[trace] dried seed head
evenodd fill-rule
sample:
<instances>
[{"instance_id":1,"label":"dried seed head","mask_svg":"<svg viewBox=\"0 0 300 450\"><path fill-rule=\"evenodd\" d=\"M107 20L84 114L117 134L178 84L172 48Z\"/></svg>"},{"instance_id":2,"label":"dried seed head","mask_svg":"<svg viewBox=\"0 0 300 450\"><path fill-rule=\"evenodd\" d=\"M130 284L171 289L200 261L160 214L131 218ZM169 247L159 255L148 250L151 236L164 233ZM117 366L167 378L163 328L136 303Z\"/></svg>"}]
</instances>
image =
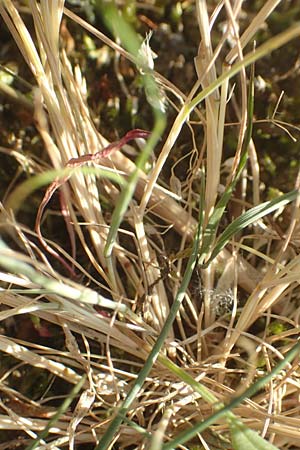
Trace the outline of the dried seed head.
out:
<instances>
[{"instance_id":1,"label":"dried seed head","mask_svg":"<svg viewBox=\"0 0 300 450\"><path fill-rule=\"evenodd\" d=\"M157 53L153 52L150 46L150 40L152 36L152 31L148 32L150 33L147 33L146 37L142 43L137 56L137 66L141 73L143 74L153 70L154 68L154 59L157 58Z\"/></svg>"}]
</instances>

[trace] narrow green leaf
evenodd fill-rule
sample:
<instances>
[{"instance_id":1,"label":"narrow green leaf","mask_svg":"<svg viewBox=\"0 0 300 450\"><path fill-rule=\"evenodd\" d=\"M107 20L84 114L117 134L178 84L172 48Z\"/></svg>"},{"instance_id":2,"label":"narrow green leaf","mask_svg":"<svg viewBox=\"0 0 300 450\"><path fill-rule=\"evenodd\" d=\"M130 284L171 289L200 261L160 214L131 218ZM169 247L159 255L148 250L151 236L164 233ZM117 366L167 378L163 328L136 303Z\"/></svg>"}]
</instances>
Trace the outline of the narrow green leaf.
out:
<instances>
[{"instance_id":1,"label":"narrow green leaf","mask_svg":"<svg viewBox=\"0 0 300 450\"><path fill-rule=\"evenodd\" d=\"M163 445L162 450L169 450L174 449L190 440L198 434L202 432L222 417L225 417L229 422L231 426L235 417L231 410L246 399L250 399L255 393L261 389L283 369L287 363L291 362L295 357L299 355L300 347L300 341L297 342L286 354L283 360L280 360L274 368L266 375L258 380L248 388L239 396L234 398L228 405L224 406L220 403L215 403L214 407L216 411L210 416L202 422L197 423L192 427L180 433L171 441ZM191 383L189 383L197 393L198 392L210 403L213 398L210 394L204 397L202 393L206 388L201 385L197 387L195 380ZM180 377L182 369L174 371ZM184 376L185 382L191 376L187 374ZM169 362L166 366L170 368L174 363ZM238 450L244 450L244 447L240 446ZM160 358L160 362L164 363L162 359Z\"/></svg>"},{"instance_id":2,"label":"narrow green leaf","mask_svg":"<svg viewBox=\"0 0 300 450\"><path fill-rule=\"evenodd\" d=\"M234 418L230 419L230 429L232 445L234 450L279 450L279 449L265 440L256 432L248 428L240 421Z\"/></svg>"},{"instance_id":3,"label":"narrow green leaf","mask_svg":"<svg viewBox=\"0 0 300 450\"><path fill-rule=\"evenodd\" d=\"M136 56L142 41L140 37L131 26L124 18L120 10L116 6L116 2L109 0L95 0L95 9L100 13L101 17L110 30L114 36L118 38L122 44L132 55Z\"/></svg>"},{"instance_id":4,"label":"narrow green leaf","mask_svg":"<svg viewBox=\"0 0 300 450\"><path fill-rule=\"evenodd\" d=\"M93 174L98 177L106 178L122 186L126 185L126 180L117 173L105 168L83 166L74 168L68 167L46 171L40 174L31 177L19 185L10 195L5 203L5 208L8 210L13 210L15 215L23 204L26 199L31 193L40 188L53 182L55 179L67 177L80 172L81 173L89 175Z\"/></svg>"},{"instance_id":5,"label":"narrow green leaf","mask_svg":"<svg viewBox=\"0 0 300 450\"><path fill-rule=\"evenodd\" d=\"M298 21L294 26L270 39L252 52L248 54L241 60L234 64L229 71L225 72L207 87L200 92L189 104L189 112L192 112L194 108L219 87L220 87L226 78L231 78L237 74L241 69L250 65L256 61L271 53L273 51L288 43L289 41L294 39L300 35L300 24Z\"/></svg>"},{"instance_id":6,"label":"narrow green leaf","mask_svg":"<svg viewBox=\"0 0 300 450\"><path fill-rule=\"evenodd\" d=\"M141 71L141 47L144 48L140 37L131 26L124 18L120 9L117 8L115 1L107 0L96 0L95 6L107 26L116 37L120 40L122 44L131 54L136 62L137 67L141 74L147 99L153 108L154 118L154 126L150 136L143 150L139 155L135 163L136 168L129 178L127 186L122 190L112 216L111 226L110 227L104 252L105 256L108 260L108 268L112 267L111 258L112 252L117 236L120 225L127 210L130 202L134 194L139 175L139 170L143 170L154 148L161 137L166 125L166 118L164 113L163 104L159 99L159 94L160 90L157 85L151 65L147 66L146 62L142 65L145 72ZM151 50L149 46L149 55ZM112 271L110 276L113 277Z\"/></svg>"},{"instance_id":7,"label":"narrow green leaf","mask_svg":"<svg viewBox=\"0 0 300 450\"><path fill-rule=\"evenodd\" d=\"M150 156L152 151L159 140L165 127L166 120L163 114L157 111L155 113L156 118L154 127L143 150L138 157L136 161L136 168L130 176L128 180L128 184L122 190L113 213L110 227L104 252L106 257L110 259L113 248L120 225L127 210L129 204L134 194L135 189L139 176L139 170L143 169Z\"/></svg>"},{"instance_id":8,"label":"narrow green leaf","mask_svg":"<svg viewBox=\"0 0 300 450\"><path fill-rule=\"evenodd\" d=\"M234 235L243 229L265 216L295 200L298 194L298 190L294 190L290 192L270 201L265 202L250 209L243 214L232 222L225 230L218 239L209 259L202 267L207 267L210 263L224 247Z\"/></svg>"},{"instance_id":9,"label":"narrow green leaf","mask_svg":"<svg viewBox=\"0 0 300 450\"><path fill-rule=\"evenodd\" d=\"M86 375L84 374L78 384L74 386L67 398L64 401L52 418L49 421L42 432L39 435L32 443L27 446L25 450L33 450L39 446L41 440L45 439L48 436L50 428L54 426L54 424L58 421L60 416L64 414L67 410L75 397L80 391L84 384L86 380Z\"/></svg>"},{"instance_id":10,"label":"narrow green leaf","mask_svg":"<svg viewBox=\"0 0 300 450\"><path fill-rule=\"evenodd\" d=\"M203 212L200 204L199 213L199 220L196 234L193 245L192 252L189 258L182 282L180 286L175 299L171 307L169 314L158 338L149 354L146 361L130 391L128 393L123 403L120 407L117 414L111 422L99 443L95 448L95 450L105 450L110 448L110 444L118 430L124 419L128 409L137 396L152 368L159 354L170 331L183 300L194 269L197 262L200 235L202 228ZM204 195L204 187L202 183L201 190L201 199Z\"/></svg>"}]
</instances>

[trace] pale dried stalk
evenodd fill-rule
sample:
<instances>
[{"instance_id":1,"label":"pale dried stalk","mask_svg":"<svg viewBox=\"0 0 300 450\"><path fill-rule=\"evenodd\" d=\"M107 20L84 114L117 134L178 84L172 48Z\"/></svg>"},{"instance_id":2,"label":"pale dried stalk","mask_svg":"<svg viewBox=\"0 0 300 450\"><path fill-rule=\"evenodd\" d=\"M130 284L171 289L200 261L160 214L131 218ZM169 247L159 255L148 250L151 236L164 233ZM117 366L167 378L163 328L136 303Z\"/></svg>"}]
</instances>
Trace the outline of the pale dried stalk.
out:
<instances>
[{"instance_id":1,"label":"pale dried stalk","mask_svg":"<svg viewBox=\"0 0 300 450\"><path fill-rule=\"evenodd\" d=\"M267 310L275 305L282 297L282 295L292 283L299 279L299 271L300 265L298 260L293 276L286 281L284 276L277 285L268 292L267 289L270 279L270 274L267 274L254 291L249 297L246 304L243 308L235 328L229 338L225 343L224 347L226 352L229 352L235 344L241 333L246 330ZM272 285L275 281L273 279L274 275L272 276Z\"/></svg>"},{"instance_id":2,"label":"pale dried stalk","mask_svg":"<svg viewBox=\"0 0 300 450\"><path fill-rule=\"evenodd\" d=\"M261 9L255 16L249 25L240 38L240 45L243 50L247 44L261 27L265 21L281 1L282 0L268 0ZM225 61L229 64L232 64L238 55L239 49L235 46L228 54Z\"/></svg>"},{"instance_id":3,"label":"pale dried stalk","mask_svg":"<svg viewBox=\"0 0 300 450\"><path fill-rule=\"evenodd\" d=\"M206 138L207 146L206 153L207 157L206 172L205 203L205 223L207 223L215 202L217 195L217 189L219 184L220 168L222 152L222 147L219 142L217 132L219 128L218 123L220 99L219 90L217 89L205 99L206 111ZM216 66L212 65L208 71L207 68L212 60L213 56L213 51L211 43L211 33L207 8L206 2L199 0L196 3L196 10L201 39L197 56L195 59L195 64L198 77L201 82L202 89L206 88L217 79ZM223 130L224 123L220 126Z\"/></svg>"},{"instance_id":4,"label":"pale dried stalk","mask_svg":"<svg viewBox=\"0 0 300 450\"><path fill-rule=\"evenodd\" d=\"M164 285L160 279L160 268L155 253L151 248L148 242L143 223L143 217L141 217L136 213L135 226L136 234L139 244L140 250L145 268L145 276L147 280L148 289L150 290L145 301L145 306L148 307L148 301L153 312L150 316L150 320L153 321L153 327L158 330L161 329L167 318L169 313L169 304Z\"/></svg>"},{"instance_id":5,"label":"pale dried stalk","mask_svg":"<svg viewBox=\"0 0 300 450\"><path fill-rule=\"evenodd\" d=\"M81 380L81 376L71 369L60 363L51 360L29 350L27 348L16 343L14 341L3 336L0 336L0 347L1 351L14 356L14 358L18 359L27 363L35 367L39 367L45 369L59 377L62 378L71 383L76 384Z\"/></svg>"},{"instance_id":6,"label":"pale dried stalk","mask_svg":"<svg viewBox=\"0 0 300 450\"><path fill-rule=\"evenodd\" d=\"M226 348L231 349L240 333L245 330L267 310L275 305L282 297L285 291L294 283L299 281L300 257L296 256L289 261L286 265L279 264L281 258L286 250L291 239L299 217L299 212L300 196L299 194L294 204L293 217L286 235L286 238L281 247L273 264L270 264L269 268L263 279L259 282L257 287L247 301L246 305L244 306L236 326L236 329L226 343ZM299 192L300 177L299 172L295 185Z\"/></svg>"},{"instance_id":7,"label":"pale dried stalk","mask_svg":"<svg viewBox=\"0 0 300 450\"><path fill-rule=\"evenodd\" d=\"M101 343L106 343L106 336L109 335L111 345L122 350L127 354L131 354L143 361L147 357L147 352L144 348L144 341L130 330L130 326L117 322L114 327L111 327L108 319L105 319L100 315L93 311L88 311L87 308L79 306L72 308L72 304L68 305L66 303L64 308L54 312L51 305L46 309L45 304L33 301L34 314L38 317L49 322L60 326L65 322L71 331L79 334L83 334L87 337ZM11 308L15 308L13 311L26 310L26 305L23 309L24 302L30 304L30 299L23 295L9 294L7 293L1 297L1 302ZM13 349L6 347L9 353ZM30 312L30 307L28 307L28 312Z\"/></svg>"}]
</instances>

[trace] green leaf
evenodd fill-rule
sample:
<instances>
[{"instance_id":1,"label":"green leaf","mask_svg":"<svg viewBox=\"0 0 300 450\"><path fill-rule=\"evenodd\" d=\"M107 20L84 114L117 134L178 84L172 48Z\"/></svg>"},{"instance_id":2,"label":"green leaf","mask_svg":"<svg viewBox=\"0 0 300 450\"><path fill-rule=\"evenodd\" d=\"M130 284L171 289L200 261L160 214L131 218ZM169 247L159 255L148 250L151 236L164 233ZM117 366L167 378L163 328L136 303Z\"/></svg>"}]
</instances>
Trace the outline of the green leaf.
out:
<instances>
[{"instance_id":1,"label":"green leaf","mask_svg":"<svg viewBox=\"0 0 300 450\"><path fill-rule=\"evenodd\" d=\"M255 439L258 437L259 444L254 447L247 446L246 444L238 445L238 439L243 439L238 435L237 437L232 435L232 439L236 439L236 443L233 448L235 449L242 450L255 448L257 450L279 450L267 443L262 446L263 439L254 432L246 431L247 427L242 424L231 411L234 408L240 404L246 399L250 399L253 395L261 389L283 369L287 363L292 361L296 357L298 357L300 349L300 340L286 353L284 359L280 360L274 368L263 377L259 379L242 393L238 397L234 397L232 401L225 406L222 403L214 402L214 395L198 382L188 380L191 378L189 374L185 374L183 379L181 374L183 370L178 368L173 370L174 363L169 360L166 365L162 356L159 357L161 362L180 378L185 381L209 403L214 405L215 412L203 421L196 424L180 433L173 439L163 445L162 450L172 450L194 438L197 434L202 432L215 423L222 417L225 417L231 429L231 433L236 434L243 432L248 438L250 446L252 433L256 434Z\"/></svg>"},{"instance_id":2,"label":"green leaf","mask_svg":"<svg viewBox=\"0 0 300 450\"><path fill-rule=\"evenodd\" d=\"M234 450L278 450L278 448L266 441L254 431L248 428L242 423L238 420L233 417L230 421L230 428L232 445Z\"/></svg>"},{"instance_id":3,"label":"green leaf","mask_svg":"<svg viewBox=\"0 0 300 450\"><path fill-rule=\"evenodd\" d=\"M84 374L78 384L74 386L70 393L59 407L57 411L54 415L48 422L45 427L35 439L27 446L25 450L33 450L38 447L41 448L39 445L48 435L50 430L55 424L61 416L65 413L76 396L78 395L86 380L86 375Z\"/></svg>"},{"instance_id":4,"label":"green leaf","mask_svg":"<svg viewBox=\"0 0 300 450\"><path fill-rule=\"evenodd\" d=\"M295 199L299 193L297 189L292 191L283 195L271 201L265 202L250 209L243 214L232 222L225 230L221 235L218 240L213 250L209 259L202 267L207 267L209 264L217 255L235 234L270 213L277 210L282 207L286 205Z\"/></svg>"}]
</instances>

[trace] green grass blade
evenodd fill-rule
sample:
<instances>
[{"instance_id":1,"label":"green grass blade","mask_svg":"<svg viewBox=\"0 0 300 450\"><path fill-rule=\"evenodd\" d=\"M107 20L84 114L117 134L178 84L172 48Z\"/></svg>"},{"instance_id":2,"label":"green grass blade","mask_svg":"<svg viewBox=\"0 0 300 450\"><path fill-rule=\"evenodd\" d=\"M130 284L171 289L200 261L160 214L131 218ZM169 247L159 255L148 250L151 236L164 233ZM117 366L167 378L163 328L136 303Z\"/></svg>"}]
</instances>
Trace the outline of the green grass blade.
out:
<instances>
[{"instance_id":1,"label":"green grass blade","mask_svg":"<svg viewBox=\"0 0 300 450\"><path fill-rule=\"evenodd\" d=\"M254 431L245 426L230 410L225 410L224 405L219 402L217 398L207 388L196 381L187 373L166 357L160 354L159 358L159 362L171 371L171 372L188 385L196 392L200 394L203 399L208 403L214 406L219 417L218 410L222 411L224 416L229 423L233 447L234 450L278 450L276 447L270 444L261 437ZM205 421L197 425L197 431L195 434L192 427L187 435L187 432L181 434L176 438L170 442L162 446L162 450L171 449L183 444L194 437L198 433L203 431L210 425L207 425L207 421ZM185 440L181 440L183 436ZM216 418L215 415L211 416Z\"/></svg>"},{"instance_id":2,"label":"green grass blade","mask_svg":"<svg viewBox=\"0 0 300 450\"><path fill-rule=\"evenodd\" d=\"M64 401L52 418L49 421L47 425L43 431L39 435L31 444L27 446L25 450L33 450L39 446L41 440L42 440L48 436L50 428L57 422L60 416L66 412L74 398L80 391L84 384L86 380L86 375L83 375L82 378L77 385L75 385L68 396Z\"/></svg>"},{"instance_id":3,"label":"green grass blade","mask_svg":"<svg viewBox=\"0 0 300 450\"><path fill-rule=\"evenodd\" d=\"M224 73L213 82L206 88L201 91L188 105L189 113L193 111L194 108L208 96L214 92L227 78L231 78L237 74L241 69L250 65L267 55L273 51L286 44L291 40L295 38L300 35L300 23L297 23L292 27L285 31L270 39L252 52L246 55L243 60L239 61L232 66L230 70Z\"/></svg>"},{"instance_id":4,"label":"green grass blade","mask_svg":"<svg viewBox=\"0 0 300 450\"><path fill-rule=\"evenodd\" d=\"M174 302L171 307L170 312L162 329L148 357L135 382L124 401L117 414L110 424L95 450L106 450L109 446L124 419L125 416L128 409L137 396L143 384L150 372L172 327L174 321L184 298L185 293L191 278L192 274L197 262L199 244L203 218L203 209L200 204L199 220L196 234L193 245L192 252L189 258L185 272L179 289ZM202 201L204 196L204 182L202 182L201 195ZM205 180L203 176L201 180Z\"/></svg>"},{"instance_id":5,"label":"green grass blade","mask_svg":"<svg viewBox=\"0 0 300 450\"><path fill-rule=\"evenodd\" d=\"M75 168L67 167L60 169L50 170L31 177L16 187L5 203L5 208L8 210L13 210L15 214L16 214L28 196L38 189L46 185L48 185L58 178L61 179L72 175L79 172L85 174L94 174L95 176L109 179L122 187L126 185L126 180L117 173L115 173L108 169L95 167L84 166Z\"/></svg>"},{"instance_id":6,"label":"green grass blade","mask_svg":"<svg viewBox=\"0 0 300 450\"><path fill-rule=\"evenodd\" d=\"M161 137L166 125L166 119L162 102L160 101L161 93L155 79L152 65L147 56L151 59L151 50L148 43L144 48L148 50L141 53L141 48L142 42L140 37L126 21L122 15L121 10L118 9L113 1L104 1L98 0L95 4L96 9L98 10L110 31L120 40L122 44L133 56L141 75L147 99L153 109L154 115L154 126L150 136L145 146L136 161L136 170L129 176L128 184L122 191L114 210L105 248L104 253L107 258L111 258L112 251L114 246L120 225L126 212L135 190L139 175L139 170L143 170L154 148Z\"/></svg>"},{"instance_id":7,"label":"green grass blade","mask_svg":"<svg viewBox=\"0 0 300 450\"><path fill-rule=\"evenodd\" d=\"M158 112L156 114L155 126L142 152L136 160L136 168L129 178L127 186L122 190L116 206L114 210L105 248L105 257L110 258L119 228L119 227L126 212L129 204L133 196L139 176L139 170L143 169L159 139L160 139L165 127L166 121L164 115Z\"/></svg>"},{"instance_id":8,"label":"green grass blade","mask_svg":"<svg viewBox=\"0 0 300 450\"><path fill-rule=\"evenodd\" d=\"M265 440L254 431L245 426L242 422L236 419L232 419L230 428L232 447L233 445L233 450L241 450L239 449L248 450L279 450L279 449Z\"/></svg>"},{"instance_id":9,"label":"green grass blade","mask_svg":"<svg viewBox=\"0 0 300 450\"><path fill-rule=\"evenodd\" d=\"M261 218L282 207L295 200L299 194L298 190L294 190L270 201L265 202L250 209L243 214L232 222L225 230L218 239L209 259L202 267L207 267L210 263L224 247L234 235L243 229L252 224Z\"/></svg>"},{"instance_id":10,"label":"green grass blade","mask_svg":"<svg viewBox=\"0 0 300 450\"><path fill-rule=\"evenodd\" d=\"M177 448L177 446L182 445L190 440L198 434L202 432L220 418L225 416L229 422L230 427L235 426L236 428L237 420L231 411L233 408L237 406L246 399L250 399L254 394L265 386L277 374L284 368L286 364L292 361L300 353L300 341L298 341L287 353L283 359L266 375L258 380L239 396L233 399L229 404L224 407L219 403L215 406L219 409L216 412L204 421L197 424L193 427L181 433L173 440L163 445L162 450L169 450ZM200 392L204 390L202 385L200 390L196 385L197 381L193 380L191 386L202 395ZM257 447L257 449L264 449L262 443L266 442L258 434L256 442L260 441L261 447ZM181 379L180 375L182 370L177 367L176 372ZM169 368L175 364L170 361L168 363ZM277 447L265 447L266 450L273 449L273 450ZM185 380L191 375L185 374ZM209 398L203 397L207 400Z\"/></svg>"},{"instance_id":11,"label":"green grass blade","mask_svg":"<svg viewBox=\"0 0 300 450\"><path fill-rule=\"evenodd\" d=\"M95 9L100 13L101 17L114 36L119 39L122 44L127 50L130 53L134 56L136 56L140 47L142 40L138 34L134 30L131 26L124 18L120 10L117 9L115 1L111 1L95 0Z\"/></svg>"}]
</instances>

